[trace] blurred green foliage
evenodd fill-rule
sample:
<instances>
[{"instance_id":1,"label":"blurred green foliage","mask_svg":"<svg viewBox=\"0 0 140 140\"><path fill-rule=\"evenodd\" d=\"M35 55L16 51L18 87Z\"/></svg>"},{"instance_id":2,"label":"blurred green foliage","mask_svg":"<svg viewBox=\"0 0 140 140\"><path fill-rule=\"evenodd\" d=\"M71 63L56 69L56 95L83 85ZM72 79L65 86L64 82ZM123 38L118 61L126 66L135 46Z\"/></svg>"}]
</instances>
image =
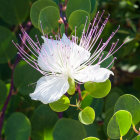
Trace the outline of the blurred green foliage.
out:
<instances>
[{"instance_id":1,"label":"blurred green foliage","mask_svg":"<svg viewBox=\"0 0 140 140\"><path fill-rule=\"evenodd\" d=\"M1 116L1 111L8 95L11 83L11 77L13 72L14 87L10 101L6 110L2 132L2 138L5 140L72 140L98 140L97 137L101 140L113 139L114 138L119 139L122 135L124 139L131 140L136 140L140 139L135 132L140 126L140 46L140 0L61 0L0 0L0 118ZM12 40L21 44L20 39L18 35L21 33L19 25L26 27L27 22L31 21L32 25L28 32L32 39L35 40L36 33L41 43L42 43L41 34L42 27L44 32L54 37L58 32L62 36L67 28L67 35L75 35L75 25L77 29L77 36L80 37L87 17L87 24L92 21L97 11L102 11L104 8L106 16L109 12L111 16L101 36L104 42L116 28L119 24L121 27L118 32L112 40L113 43L119 38L120 45L124 40L127 43L114 55L117 59L109 68L116 74L104 83L87 83L81 86L83 100L79 104L77 90L73 96L73 90L64 100L60 99L57 103L50 105L42 105L40 102L31 100L28 94L34 91L37 80L42 76L38 72L31 67L25 62L21 61L16 65L15 70L13 65L18 57L16 49L12 43ZM113 59L113 55L102 63L102 67L108 66ZM60 17L65 17L66 19L64 23L60 22ZM77 104L76 108L71 106L71 104ZM77 110L78 107L82 107L82 111ZM110 43L107 48L105 51L109 51ZM108 53L104 52L103 59ZM66 21L69 26L64 26ZM56 113L56 112L65 111L62 113ZM80 117L78 121L78 113ZM93 115L95 109L95 116ZM80 121L85 123L83 125Z\"/></svg>"}]
</instances>

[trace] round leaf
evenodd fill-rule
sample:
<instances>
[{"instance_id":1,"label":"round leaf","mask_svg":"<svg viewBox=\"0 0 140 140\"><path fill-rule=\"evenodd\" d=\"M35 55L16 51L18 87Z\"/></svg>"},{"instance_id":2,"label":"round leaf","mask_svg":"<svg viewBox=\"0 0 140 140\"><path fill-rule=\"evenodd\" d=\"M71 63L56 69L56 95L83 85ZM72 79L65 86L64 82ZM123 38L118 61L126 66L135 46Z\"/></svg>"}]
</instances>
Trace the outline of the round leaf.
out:
<instances>
[{"instance_id":1,"label":"round leaf","mask_svg":"<svg viewBox=\"0 0 140 140\"><path fill-rule=\"evenodd\" d=\"M122 94L123 94L122 90L118 88L114 87L116 88L112 88L109 94L105 99L105 111L110 110L108 109L113 108L114 111L114 107L116 102L120 96Z\"/></svg>"},{"instance_id":2,"label":"round leaf","mask_svg":"<svg viewBox=\"0 0 140 140\"><path fill-rule=\"evenodd\" d=\"M33 25L36 27L39 27L37 26L41 23L38 22L39 18L39 13L40 15L41 10L49 6L53 6L57 7L56 3L51 0L39 0L41 1L37 0L39 1L34 2L31 8L30 15L31 20Z\"/></svg>"},{"instance_id":3,"label":"round leaf","mask_svg":"<svg viewBox=\"0 0 140 140\"><path fill-rule=\"evenodd\" d=\"M79 140L83 139L86 135L86 133L85 129L81 123L75 120L69 119L60 119L56 124L54 129L53 136L54 140L69 140L67 139L72 140Z\"/></svg>"},{"instance_id":4,"label":"round leaf","mask_svg":"<svg viewBox=\"0 0 140 140\"><path fill-rule=\"evenodd\" d=\"M97 10L98 2L97 0L90 0L91 4L91 18L93 18Z\"/></svg>"},{"instance_id":5,"label":"round leaf","mask_svg":"<svg viewBox=\"0 0 140 140\"><path fill-rule=\"evenodd\" d=\"M90 95L86 95L89 93L86 91L82 91L82 97L84 98L81 103L81 108L83 109L88 106L90 106L93 100L93 99Z\"/></svg>"},{"instance_id":6,"label":"round leaf","mask_svg":"<svg viewBox=\"0 0 140 140\"><path fill-rule=\"evenodd\" d=\"M88 107L85 108L81 111L79 112L79 116L78 116L81 123L85 124L86 125L92 124L95 118L95 113L93 109L94 108Z\"/></svg>"},{"instance_id":7,"label":"round leaf","mask_svg":"<svg viewBox=\"0 0 140 140\"><path fill-rule=\"evenodd\" d=\"M65 25L63 24L61 24L60 29L60 33L62 37L65 32Z\"/></svg>"},{"instance_id":8,"label":"round leaf","mask_svg":"<svg viewBox=\"0 0 140 140\"><path fill-rule=\"evenodd\" d=\"M12 44L12 40L14 40L15 42L16 38L15 35L8 29L4 27L0 26L0 63L6 63L15 56L17 51L16 52L16 47Z\"/></svg>"},{"instance_id":9,"label":"round leaf","mask_svg":"<svg viewBox=\"0 0 140 140\"><path fill-rule=\"evenodd\" d=\"M43 43L43 39L41 38L42 34L39 29L35 28L32 28L29 33L29 36L33 39L31 40L37 41L37 39L38 37L38 39L41 45ZM37 34L37 38L36 37Z\"/></svg>"},{"instance_id":10,"label":"round leaf","mask_svg":"<svg viewBox=\"0 0 140 140\"><path fill-rule=\"evenodd\" d=\"M86 25L82 24L78 27L80 28L76 28L76 35L80 41L81 35L82 37L83 30L85 26ZM72 30L74 31L70 34L73 35L75 36L75 30Z\"/></svg>"},{"instance_id":11,"label":"round leaf","mask_svg":"<svg viewBox=\"0 0 140 140\"><path fill-rule=\"evenodd\" d=\"M113 56L111 56L101 63L101 67L105 68L108 67L108 69L111 69L114 64L114 62L112 63L113 60L114 59ZM103 51L103 56L102 57L103 60L107 56L108 52L105 51ZM111 65L110 64L111 64ZM110 65L110 66L109 65ZM109 67L108 66L109 66Z\"/></svg>"},{"instance_id":12,"label":"round leaf","mask_svg":"<svg viewBox=\"0 0 140 140\"><path fill-rule=\"evenodd\" d=\"M135 96L128 94L124 94L126 95L122 95L117 101L115 105L114 110L116 112L119 110L126 110L130 112L132 116L132 123L135 125L139 123L140 121L140 102Z\"/></svg>"},{"instance_id":13,"label":"round leaf","mask_svg":"<svg viewBox=\"0 0 140 140\"><path fill-rule=\"evenodd\" d=\"M69 95L73 95L75 92L75 83L74 79L70 78L68 78L69 86L70 86L67 92Z\"/></svg>"},{"instance_id":14,"label":"round leaf","mask_svg":"<svg viewBox=\"0 0 140 140\"><path fill-rule=\"evenodd\" d=\"M64 95L57 101L49 104L49 105L52 110L56 112L62 112L68 109L69 107L70 101L68 97Z\"/></svg>"},{"instance_id":15,"label":"round leaf","mask_svg":"<svg viewBox=\"0 0 140 140\"><path fill-rule=\"evenodd\" d=\"M87 135L85 136L90 137L99 137L98 130L98 124L95 122L89 125L84 125L85 129L86 129Z\"/></svg>"},{"instance_id":16,"label":"round leaf","mask_svg":"<svg viewBox=\"0 0 140 140\"><path fill-rule=\"evenodd\" d=\"M28 17L29 9L29 0L0 0L0 17L2 17L2 19L6 22L11 25L17 25L23 22Z\"/></svg>"},{"instance_id":17,"label":"round leaf","mask_svg":"<svg viewBox=\"0 0 140 140\"><path fill-rule=\"evenodd\" d=\"M111 83L110 80L106 80L106 81L101 83L89 82L85 83L84 86L86 90L92 97L97 98L102 98L106 96L110 91L111 87Z\"/></svg>"},{"instance_id":18,"label":"round leaf","mask_svg":"<svg viewBox=\"0 0 140 140\"><path fill-rule=\"evenodd\" d=\"M40 30L42 30L41 27L42 29L43 27L43 31L46 33L50 32L55 31L57 30L59 25L58 21L60 18L59 9L53 6L49 6L46 8L42 9L39 15L39 19L38 23L39 22L41 21L41 25L39 25Z\"/></svg>"},{"instance_id":19,"label":"round leaf","mask_svg":"<svg viewBox=\"0 0 140 140\"><path fill-rule=\"evenodd\" d=\"M28 140L30 135L31 129L30 121L29 120L24 114L20 113L15 113L11 115L8 119L6 124L5 129L6 140Z\"/></svg>"},{"instance_id":20,"label":"round leaf","mask_svg":"<svg viewBox=\"0 0 140 140\"><path fill-rule=\"evenodd\" d=\"M107 127L107 133L109 137L113 139L116 139L121 138L119 137L126 135L129 130L131 126L132 121L132 117L130 113L129 112L124 110L119 110L121 111L116 112L110 120Z\"/></svg>"},{"instance_id":21,"label":"round leaf","mask_svg":"<svg viewBox=\"0 0 140 140\"><path fill-rule=\"evenodd\" d=\"M85 25L86 21L87 18L87 22L86 26L88 26L90 21L90 18L89 13L83 10L77 10L73 12L72 12L69 18L68 22L71 29L71 30L75 30L75 27L78 28L83 24Z\"/></svg>"},{"instance_id":22,"label":"round leaf","mask_svg":"<svg viewBox=\"0 0 140 140\"><path fill-rule=\"evenodd\" d=\"M82 140L100 140L98 138L94 137L88 137L84 139Z\"/></svg>"},{"instance_id":23,"label":"round leaf","mask_svg":"<svg viewBox=\"0 0 140 140\"><path fill-rule=\"evenodd\" d=\"M92 104L90 105L93 109L94 108L96 116L97 117L102 114L103 109L104 105L104 100L101 98L98 99L94 98L93 99Z\"/></svg>"},{"instance_id":24,"label":"round leaf","mask_svg":"<svg viewBox=\"0 0 140 140\"><path fill-rule=\"evenodd\" d=\"M88 12L89 14L91 10L91 5L90 0L85 0L87 1L83 0L69 0L67 4L66 15L68 19L70 15L73 11L77 10L81 10L80 9Z\"/></svg>"},{"instance_id":25,"label":"round leaf","mask_svg":"<svg viewBox=\"0 0 140 140\"><path fill-rule=\"evenodd\" d=\"M34 112L34 113L32 117L31 124L32 122L32 139L35 140L44 140L53 139L52 136L53 128L55 124L58 119L58 118L57 114L50 109L48 105L40 105Z\"/></svg>"},{"instance_id":26,"label":"round leaf","mask_svg":"<svg viewBox=\"0 0 140 140\"><path fill-rule=\"evenodd\" d=\"M113 60L114 62L113 58L114 60L113 56L110 56L110 57L103 61L100 65L101 67L111 69L114 64ZM107 51L103 51L99 57L99 59L98 59L92 64L97 64L100 58L100 56L102 61L107 55L109 53Z\"/></svg>"},{"instance_id":27,"label":"round leaf","mask_svg":"<svg viewBox=\"0 0 140 140\"><path fill-rule=\"evenodd\" d=\"M14 73L14 83L16 87L20 92L21 93L25 95L33 92L34 91L37 80L41 77L41 75L38 71L34 69L29 65L26 62L22 61L16 66Z\"/></svg>"}]
</instances>

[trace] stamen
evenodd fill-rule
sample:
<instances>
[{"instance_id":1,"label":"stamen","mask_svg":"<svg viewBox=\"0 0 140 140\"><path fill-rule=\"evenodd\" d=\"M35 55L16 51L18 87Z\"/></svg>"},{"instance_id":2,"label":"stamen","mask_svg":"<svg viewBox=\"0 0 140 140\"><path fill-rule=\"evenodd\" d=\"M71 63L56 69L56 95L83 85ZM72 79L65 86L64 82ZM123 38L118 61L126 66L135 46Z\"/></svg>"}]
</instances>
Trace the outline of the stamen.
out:
<instances>
[{"instance_id":1,"label":"stamen","mask_svg":"<svg viewBox=\"0 0 140 140\"><path fill-rule=\"evenodd\" d=\"M112 61L106 68L109 68L112 64L117 58L115 56Z\"/></svg>"}]
</instances>

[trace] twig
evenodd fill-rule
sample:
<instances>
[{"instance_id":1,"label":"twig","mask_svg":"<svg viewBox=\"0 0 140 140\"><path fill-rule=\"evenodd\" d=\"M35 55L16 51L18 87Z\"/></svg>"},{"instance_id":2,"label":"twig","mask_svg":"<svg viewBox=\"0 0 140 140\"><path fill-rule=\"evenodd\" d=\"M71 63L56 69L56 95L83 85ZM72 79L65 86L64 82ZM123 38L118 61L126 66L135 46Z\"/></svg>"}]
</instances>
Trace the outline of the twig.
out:
<instances>
[{"instance_id":1,"label":"twig","mask_svg":"<svg viewBox=\"0 0 140 140\"><path fill-rule=\"evenodd\" d=\"M83 100L82 97L81 93L80 84L78 84L77 87L77 89L79 97L79 101L82 101Z\"/></svg>"},{"instance_id":2,"label":"twig","mask_svg":"<svg viewBox=\"0 0 140 140\"><path fill-rule=\"evenodd\" d=\"M140 131L137 130L134 124L133 127L134 132L138 134L139 135L140 135Z\"/></svg>"},{"instance_id":3,"label":"twig","mask_svg":"<svg viewBox=\"0 0 140 140\"><path fill-rule=\"evenodd\" d=\"M63 112L58 112L58 117L59 119L63 118Z\"/></svg>"},{"instance_id":4,"label":"twig","mask_svg":"<svg viewBox=\"0 0 140 140\"><path fill-rule=\"evenodd\" d=\"M81 106L71 104L68 106L75 107L80 110L82 111L83 110L79 107Z\"/></svg>"},{"instance_id":5,"label":"twig","mask_svg":"<svg viewBox=\"0 0 140 140\"><path fill-rule=\"evenodd\" d=\"M61 17L65 26L65 34L67 35L68 24L66 18L66 16L63 12L65 8L63 7L66 7L67 2L66 1L65 5L59 4L60 13L60 17Z\"/></svg>"},{"instance_id":6,"label":"twig","mask_svg":"<svg viewBox=\"0 0 140 140\"><path fill-rule=\"evenodd\" d=\"M15 68L17 64L18 64L21 59L21 58L18 54L12 69L11 80L11 85L9 93L3 106L0 116L0 140L2 140L1 136L2 132L3 122L4 122L5 112L7 108L7 107L12 95L12 93L14 89L13 77ZM26 26L25 29L26 31L29 30L31 26L31 22L29 21ZM24 43L22 41L21 43L21 47L23 48L24 47ZM26 38L24 34L22 37L24 40L25 42L26 40Z\"/></svg>"},{"instance_id":7,"label":"twig","mask_svg":"<svg viewBox=\"0 0 140 140\"><path fill-rule=\"evenodd\" d=\"M121 135L120 140L123 140Z\"/></svg>"}]
</instances>

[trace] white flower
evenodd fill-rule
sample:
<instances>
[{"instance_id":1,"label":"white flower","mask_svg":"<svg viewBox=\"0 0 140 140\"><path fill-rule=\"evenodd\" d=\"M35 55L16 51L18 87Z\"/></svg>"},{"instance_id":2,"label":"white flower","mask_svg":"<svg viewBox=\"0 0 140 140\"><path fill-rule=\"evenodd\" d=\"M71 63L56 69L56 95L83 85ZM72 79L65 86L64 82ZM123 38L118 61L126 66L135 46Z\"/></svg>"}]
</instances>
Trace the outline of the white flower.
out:
<instances>
[{"instance_id":1,"label":"white flower","mask_svg":"<svg viewBox=\"0 0 140 140\"><path fill-rule=\"evenodd\" d=\"M72 37L72 40L68 39L64 33L62 39L58 37L56 40L50 39L42 35L44 42L41 46L38 41L36 44L28 35L22 28L22 33L26 36L27 42L31 45L31 49L27 44L23 42L24 44L30 51L34 57L25 52L25 50L18 45L14 43L16 47L17 47L22 58L33 67L43 74L43 76L37 82L36 88L34 92L29 95L34 100L39 100L45 104L50 103L56 101L61 98L61 96L65 94L69 88L68 78L76 79L74 80L79 83L83 83L88 81L97 82L102 82L106 81L113 72L105 68L101 68L100 64L105 60L114 54L122 45L116 49L115 48L118 42L118 40L114 43L112 43L110 50L106 56L106 57L102 58L103 54L102 53L104 49L105 49L109 42L118 30L119 28L114 32L113 31L111 35L106 42L102 43L102 38L95 49L95 50L91 55L91 51L95 45L103 30L108 20L108 16L99 28L99 25L103 14L100 16L97 22L98 12L92 24L90 24L87 33L85 33L85 28L84 28L82 36L79 43L77 37L75 36ZM98 63L94 64L97 60L98 60ZM109 64L111 65L114 60Z\"/></svg>"}]
</instances>

